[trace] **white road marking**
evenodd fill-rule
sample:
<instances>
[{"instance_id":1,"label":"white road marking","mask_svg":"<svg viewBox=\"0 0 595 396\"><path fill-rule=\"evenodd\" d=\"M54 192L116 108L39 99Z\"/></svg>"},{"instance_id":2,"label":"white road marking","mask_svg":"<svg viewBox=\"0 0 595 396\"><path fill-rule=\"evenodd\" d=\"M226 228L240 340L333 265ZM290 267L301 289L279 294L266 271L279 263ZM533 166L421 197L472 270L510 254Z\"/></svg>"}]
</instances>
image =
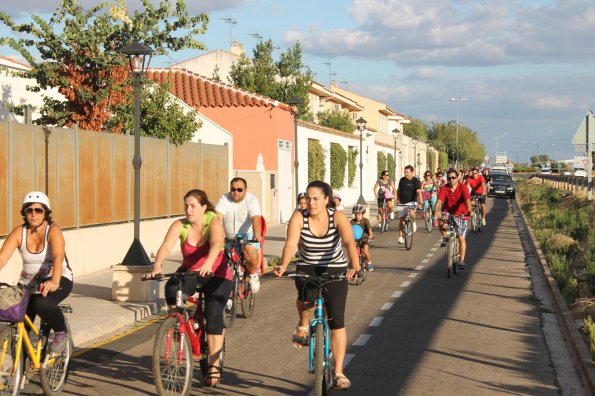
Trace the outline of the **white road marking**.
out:
<instances>
[{"instance_id":1,"label":"white road marking","mask_svg":"<svg viewBox=\"0 0 595 396\"><path fill-rule=\"evenodd\" d=\"M441 243L441 242L434 244L435 247L440 247Z\"/></svg>"},{"instance_id":2,"label":"white road marking","mask_svg":"<svg viewBox=\"0 0 595 396\"><path fill-rule=\"evenodd\" d=\"M372 336L371 334L361 334L352 345L353 346L364 346L369 340Z\"/></svg>"},{"instance_id":3,"label":"white road marking","mask_svg":"<svg viewBox=\"0 0 595 396\"><path fill-rule=\"evenodd\" d=\"M405 281L398 287L404 288L408 287L413 282L409 281Z\"/></svg>"},{"instance_id":4,"label":"white road marking","mask_svg":"<svg viewBox=\"0 0 595 396\"><path fill-rule=\"evenodd\" d=\"M423 270L424 266L422 265L420 265L415 268L416 271L420 271Z\"/></svg>"},{"instance_id":5,"label":"white road marking","mask_svg":"<svg viewBox=\"0 0 595 396\"><path fill-rule=\"evenodd\" d=\"M435 254L433 253L429 253L425 256L427 257L431 257Z\"/></svg>"},{"instance_id":6,"label":"white road marking","mask_svg":"<svg viewBox=\"0 0 595 396\"><path fill-rule=\"evenodd\" d=\"M408 275L409 278L413 278L417 277L418 274L416 273L412 273Z\"/></svg>"},{"instance_id":7,"label":"white road marking","mask_svg":"<svg viewBox=\"0 0 595 396\"><path fill-rule=\"evenodd\" d=\"M344 370L347 366L355 356L355 354L346 353L345 356L343 366L343 368Z\"/></svg>"},{"instance_id":8,"label":"white road marking","mask_svg":"<svg viewBox=\"0 0 595 396\"><path fill-rule=\"evenodd\" d=\"M438 248L436 247L434 247L429 250L432 252L434 252L438 250Z\"/></svg>"},{"instance_id":9,"label":"white road marking","mask_svg":"<svg viewBox=\"0 0 595 396\"><path fill-rule=\"evenodd\" d=\"M381 310L386 311L391 309L394 304L389 302L390 303L385 303L381 308Z\"/></svg>"},{"instance_id":10,"label":"white road marking","mask_svg":"<svg viewBox=\"0 0 595 396\"><path fill-rule=\"evenodd\" d=\"M374 317L371 322L370 322L368 326L371 327L379 327L382 321L383 321L383 317Z\"/></svg>"},{"instance_id":11,"label":"white road marking","mask_svg":"<svg viewBox=\"0 0 595 396\"><path fill-rule=\"evenodd\" d=\"M421 262L425 264L429 262L429 259L423 259Z\"/></svg>"},{"instance_id":12,"label":"white road marking","mask_svg":"<svg viewBox=\"0 0 595 396\"><path fill-rule=\"evenodd\" d=\"M395 291L392 295L391 297L396 298L398 298L402 296L403 292L404 291Z\"/></svg>"}]
</instances>

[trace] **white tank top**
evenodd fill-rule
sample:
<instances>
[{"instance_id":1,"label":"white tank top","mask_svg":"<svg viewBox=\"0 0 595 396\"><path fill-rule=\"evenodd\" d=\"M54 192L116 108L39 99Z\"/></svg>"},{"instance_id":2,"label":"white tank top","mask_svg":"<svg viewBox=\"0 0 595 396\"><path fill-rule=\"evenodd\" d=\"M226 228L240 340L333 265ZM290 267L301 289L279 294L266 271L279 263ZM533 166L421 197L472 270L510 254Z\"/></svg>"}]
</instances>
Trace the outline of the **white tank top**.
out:
<instances>
[{"instance_id":1,"label":"white tank top","mask_svg":"<svg viewBox=\"0 0 595 396\"><path fill-rule=\"evenodd\" d=\"M44 246L40 253L32 253L27 250L27 226L22 226L22 234L20 250L23 262L23 268L19 282L21 284L27 285L35 278L43 279L51 276L54 264L47 238L50 226L49 223L46 227L44 234ZM73 275L66 258L62 261L62 276L72 281L73 279Z\"/></svg>"}]
</instances>

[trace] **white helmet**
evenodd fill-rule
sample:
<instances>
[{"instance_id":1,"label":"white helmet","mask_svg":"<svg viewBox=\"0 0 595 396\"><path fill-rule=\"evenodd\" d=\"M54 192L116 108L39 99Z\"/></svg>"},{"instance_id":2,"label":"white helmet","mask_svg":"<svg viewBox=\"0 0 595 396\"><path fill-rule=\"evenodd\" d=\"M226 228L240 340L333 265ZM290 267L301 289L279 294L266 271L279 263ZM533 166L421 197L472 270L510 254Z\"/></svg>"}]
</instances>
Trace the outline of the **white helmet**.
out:
<instances>
[{"instance_id":1,"label":"white helmet","mask_svg":"<svg viewBox=\"0 0 595 396\"><path fill-rule=\"evenodd\" d=\"M45 193L37 191L33 191L26 194L23 200L22 205L23 206L30 203L38 203L42 204L46 206L49 211L50 207L50 201L48 197Z\"/></svg>"}]
</instances>

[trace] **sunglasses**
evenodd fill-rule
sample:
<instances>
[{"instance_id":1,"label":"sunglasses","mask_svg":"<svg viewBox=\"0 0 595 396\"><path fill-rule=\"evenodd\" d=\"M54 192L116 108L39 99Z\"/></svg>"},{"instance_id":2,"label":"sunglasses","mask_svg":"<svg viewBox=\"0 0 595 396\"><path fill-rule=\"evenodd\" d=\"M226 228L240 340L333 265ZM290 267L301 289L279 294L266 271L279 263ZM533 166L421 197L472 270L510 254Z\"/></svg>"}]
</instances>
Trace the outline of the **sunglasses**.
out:
<instances>
[{"instance_id":1,"label":"sunglasses","mask_svg":"<svg viewBox=\"0 0 595 396\"><path fill-rule=\"evenodd\" d=\"M29 207L24 210L25 214L29 215L30 214L34 212L37 214L42 214L46 211L42 208L37 208L39 207L33 208Z\"/></svg>"},{"instance_id":2,"label":"sunglasses","mask_svg":"<svg viewBox=\"0 0 595 396\"><path fill-rule=\"evenodd\" d=\"M235 188L234 187L230 188L231 193L232 192L236 192L240 193L244 191L244 188Z\"/></svg>"},{"instance_id":3,"label":"sunglasses","mask_svg":"<svg viewBox=\"0 0 595 396\"><path fill-rule=\"evenodd\" d=\"M457 178L457 176L449 176L448 178L452 180L458 179Z\"/></svg>"},{"instance_id":4,"label":"sunglasses","mask_svg":"<svg viewBox=\"0 0 595 396\"><path fill-rule=\"evenodd\" d=\"M388 177L389 175L388 174L384 174L384 175L381 176L383 177Z\"/></svg>"}]
</instances>

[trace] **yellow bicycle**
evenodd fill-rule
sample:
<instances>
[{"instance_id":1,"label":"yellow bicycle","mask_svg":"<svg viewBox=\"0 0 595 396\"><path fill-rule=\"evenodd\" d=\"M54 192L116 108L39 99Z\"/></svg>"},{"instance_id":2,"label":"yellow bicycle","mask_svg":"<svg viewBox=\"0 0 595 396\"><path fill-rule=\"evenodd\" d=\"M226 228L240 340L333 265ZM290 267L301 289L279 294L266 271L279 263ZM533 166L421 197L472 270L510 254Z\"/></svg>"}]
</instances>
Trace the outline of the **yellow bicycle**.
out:
<instances>
[{"instance_id":1,"label":"yellow bicycle","mask_svg":"<svg viewBox=\"0 0 595 396\"><path fill-rule=\"evenodd\" d=\"M68 367L73 351L73 346L70 330L67 334L68 341L63 352L56 354L50 352L50 347L53 341L54 333L44 321L40 322L39 330L26 314L24 320L15 322L0 322L0 395L10 395L15 396L19 394L25 383L25 378L39 373L41 386L46 395L57 395L61 393L66 383L68 372ZM65 314L72 313L72 308L65 304L59 306ZM27 354L29 358L29 365L25 361ZM30 328L30 334L25 328ZM32 340L29 334L34 335Z\"/></svg>"}]
</instances>

